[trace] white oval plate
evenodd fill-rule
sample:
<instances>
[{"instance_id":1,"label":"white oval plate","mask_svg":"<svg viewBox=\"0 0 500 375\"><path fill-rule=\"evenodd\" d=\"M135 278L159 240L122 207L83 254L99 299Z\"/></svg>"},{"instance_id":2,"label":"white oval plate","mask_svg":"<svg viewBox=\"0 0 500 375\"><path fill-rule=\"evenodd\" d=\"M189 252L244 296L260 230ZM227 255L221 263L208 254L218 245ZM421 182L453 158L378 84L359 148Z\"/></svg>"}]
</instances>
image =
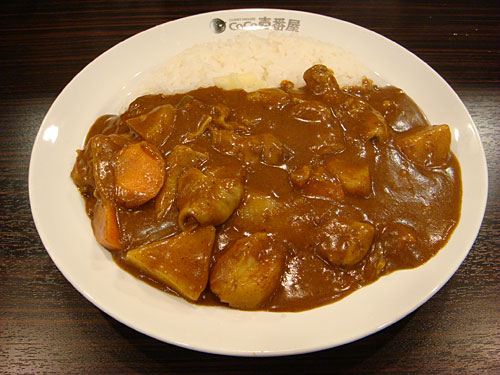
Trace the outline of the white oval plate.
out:
<instances>
[{"instance_id":1,"label":"white oval plate","mask_svg":"<svg viewBox=\"0 0 500 375\"><path fill-rule=\"evenodd\" d=\"M420 306L439 290L456 271L472 246L482 222L487 197L487 173L484 152L475 126L465 107L453 90L436 72L410 52L386 38L358 26L324 16L287 10L249 9L214 12L194 16L160 25L132 37L110 49L87 66L64 88L51 107L42 124L33 147L29 175L29 192L33 217L41 239L57 267L76 289L101 310L130 327L154 338L186 348L213 353L244 356L288 355L315 351L348 343L378 331L399 320ZM299 313L244 312L226 308L196 306L176 297L161 292L137 280L116 266L107 252L97 245L84 209L83 201L69 176L76 156L75 150L81 147L88 129L97 117L110 111L110 105L127 95L126 85L156 64L196 44L234 36L239 31L229 28L229 19L236 24L261 17L299 20L299 30L294 32L345 48L387 81L405 90L424 111L433 124L447 123L451 125L453 137L452 147L461 164L463 177L463 194L462 217L449 242L433 259L417 269L393 273L331 305ZM209 27L215 17L228 22L226 30L218 35Z\"/></svg>"}]
</instances>

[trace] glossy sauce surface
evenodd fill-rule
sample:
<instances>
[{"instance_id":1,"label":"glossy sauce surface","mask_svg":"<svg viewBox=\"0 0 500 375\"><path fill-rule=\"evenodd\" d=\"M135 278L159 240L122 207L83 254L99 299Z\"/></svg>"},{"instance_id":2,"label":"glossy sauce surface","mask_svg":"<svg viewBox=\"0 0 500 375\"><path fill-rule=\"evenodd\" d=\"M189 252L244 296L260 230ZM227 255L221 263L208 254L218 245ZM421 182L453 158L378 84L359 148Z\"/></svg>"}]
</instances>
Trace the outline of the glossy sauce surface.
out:
<instances>
[{"instance_id":1,"label":"glossy sauce surface","mask_svg":"<svg viewBox=\"0 0 500 375\"><path fill-rule=\"evenodd\" d=\"M398 145L397 139L430 127L424 115L413 101L396 87L376 87L366 80L362 86L340 89L333 84L324 89L319 81L297 89L285 81L280 88L248 93L242 90L225 91L215 87L197 89L186 94L144 96L135 100L126 112L118 116L109 115L99 118L88 133L87 141L97 134L124 134L135 143L143 139L127 125L127 121L169 104L175 109L175 118L170 135L157 147L165 159L176 146L181 144L208 156L198 167L204 173L235 177L244 182L244 196L239 206L225 222L216 226L216 237L212 257L212 266L225 250L241 238L260 232L266 233L283 246L286 260L279 284L260 309L275 311L302 311L335 301L395 270L416 267L426 262L444 246L459 220L462 190L459 164L452 152L440 165L424 165L408 158ZM174 203L159 220L154 199L135 208L116 207L124 249L113 253L114 259L122 268L155 286L175 294L171 289L145 275L126 262L125 255L130 249L180 233L179 210ZM332 246L349 246L344 234L352 232L354 237L365 229L356 223L366 223L373 231L368 251L359 260L341 264L328 258ZM343 166L359 166L358 170L369 171L369 186L349 188L342 181ZM77 183L87 203L87 213L92 219L96 200L92 189L87 190ZM221 304L208 287L197 302L203 304ZM205 129L201 129L207 116L213 119L225 111L222 122L212 120ZM78 160L82 165L89 162L82 153ZM378 125L372 129L364 125L376 120ZM256 151L255 144L266 145Z\"/></svg>"}]
</instances>

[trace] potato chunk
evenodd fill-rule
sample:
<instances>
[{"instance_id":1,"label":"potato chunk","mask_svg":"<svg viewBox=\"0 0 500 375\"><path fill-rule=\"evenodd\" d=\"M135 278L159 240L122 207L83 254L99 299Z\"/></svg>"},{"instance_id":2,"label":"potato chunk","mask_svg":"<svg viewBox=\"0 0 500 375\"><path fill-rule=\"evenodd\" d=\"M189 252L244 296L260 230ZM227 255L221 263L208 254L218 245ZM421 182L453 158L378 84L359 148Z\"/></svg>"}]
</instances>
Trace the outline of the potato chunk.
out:
<instances>
[{"instance_id":1,"label":"potato chunk","mask_svg":"<svg viewBox=\"0 0 500 375\"><path fill-rule=\"evenodd\" d=\"M271 195L266 195L260 192L254 191L247 192L247 193L240 206L233 217L233 222L236 227L245 228L249 233L263 231L270 232L274 232L275 229L282 226L284 221L283 217L285 210L285 206L283 202Z\"/></svg>"},{"instance_id":2,"label":"potato chunk","mask_svg":"<svg viewBox=\"0 0 500 375\"><path fill-rule=\"evenodd\" d=\"M428 167L438 166L447 161L450 155L451 133L448 124L434 126L415 132L410 132L410 134L404 135L400 138L396 140L396 144L403 153L411 160L417 164Z\"/></svg>"},{"instance_id":3,"label":"potato chunk","mask_svg":"<svg viewBox=\"0 0 500 375\"><path fill-rule=\"evenodd\" d=\"M282 202L270 195L265 195L261 193L249 193L238 211L238 216L243 220L249 220L247 221L256 220L263 221L267 217L276 215L281 210Z\"/></svg>"},{"instance_id":4,"label":"potato chunk","mask_svg":"<svg viewBox=\"0 0 500 375\"><path fill-rule=\"evenodd\" d=\"M341 183L343 188L346 193L359 196L368 196L371 192L371 179L369 169L367 163L362 160L348 160L338 157L328 160L326 167L327 171L337 178Z\"/></svg>"},{"instance_id":5,"label":"potato chunk","mask_svg":"<svg viewBox=\"0 0 500 375\"><path fill-rule=\"evenodd\" d=\"M341 221L336 217L324 225L318 228L318 232L316 240L317 244L317 251L319 255L333 265L348 266L352 266L361 261L365 256L371 247L375 231L373 226L367 222L345 219Z\"/></svg>"},{"instance_id":6,"label":"potato chunk","mask_svg":"<svg viewBox=\"0 0 500 375\"><path fill-rule=\"evenodd\" d=\"M196 168L190 168L179 178L178 185L177 204L179 211L178 225L184 230L189 229L198 224L205 225L219 225L226 221L233 212L239 205L243 195L243 183L237 179L227 178L219 178L205 175Z\"/></svg>"},{"instance_id":7,"label":"potato chunk","mask_svg":"<svg viewBox=\"0 0 500 375\"><path fill-rule=\"evenodd\" d=\"M324 167L318 167L313 170L309 178L302 188L303 193L308 197L333 201L342 201L345 197L340 181L329 174Z\"/></svg>"},{"instance_id":8,"label":"potato chunk","mask_svg":"<svg viewBox=\"0 0 500 375\"><path fill-rule=\"evenodd\" d=\"M129 251L126 256L126 260L150 276L168 286L186 298L193 300L197 300L205 288L208 282L210 261L215 237L215 228L211 226L199 228L191 232L183 232L173 237L154 242Z\"/></svg>"},{"instance_id":9,"label":"potato chunk","mask_svg":"<svg viewBox=\"0 0 500 375\"><path fill-rule=\"evenodd\" d=\"M210 278L210 289L218 296L222 302L228 303L231 307L249 310L259 309L270 297L278 285L284 266L285 257L283 248L274 242L270 236L261 232L236 241L217 261L212 270Z\"/></svg>"},{"instance_id":10,"label":"potato chunk","mask_svg":"<svg viewBox=\"0 0 500 375\"><path fill-rule=\"evenodd\" d=\"M107 249L111 251L124 249L121 243L121 234L117 218L117 215L115 207L111 201L104 199L98 199L94 207L94 212L92 220L92 226L96 240Z\"/></svg>"},{"instance_id":11,"label":"potato chunk","mask_svg":"<svg viewBox=\"0 0 500 375\"><path fill-rule=\"evenodd\" d=\"M133 144L126 146L118 153L115 165L115 174L116 194L117 202L126 207L135 207L143 204L156 196L162 187L164 182L165 174L165 163L159 151L153 145L143 142Z\"/></svg>"}]
</instances>

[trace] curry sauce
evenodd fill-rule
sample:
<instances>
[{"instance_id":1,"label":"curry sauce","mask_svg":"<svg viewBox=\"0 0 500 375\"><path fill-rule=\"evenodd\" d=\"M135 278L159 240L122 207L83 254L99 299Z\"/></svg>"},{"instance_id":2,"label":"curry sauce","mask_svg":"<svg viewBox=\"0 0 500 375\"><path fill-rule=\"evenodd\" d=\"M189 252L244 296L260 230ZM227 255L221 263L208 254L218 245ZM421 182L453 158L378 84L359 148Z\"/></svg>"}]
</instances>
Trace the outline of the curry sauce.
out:
<instances>
[{"instance_id":1,"label":"curry sauce","mask_svg":"<svg viewBox=\"0 0 500 375\"><path fill-rule=\"evenodd\" d=\"M448 125L431 125L416 104L401 90L394 86L378 87L366 78L360 86L340 88L332 71L317 64L303 73L306 86L298 88L284 80L280 87L249 92L208 87L173 95L148 95L137 98L123 114L101 116L90 129L83 149L79 151L71 176L84 198L97 240L112 253L117 264L130 273L159 288L200 304L225 304L239 309L280 311L302 311L333 302L395 270L418 267L430 259L445 245L459 220L462 195L460 165L450 149L451 135Z\"/></svg>"}]
</instances>

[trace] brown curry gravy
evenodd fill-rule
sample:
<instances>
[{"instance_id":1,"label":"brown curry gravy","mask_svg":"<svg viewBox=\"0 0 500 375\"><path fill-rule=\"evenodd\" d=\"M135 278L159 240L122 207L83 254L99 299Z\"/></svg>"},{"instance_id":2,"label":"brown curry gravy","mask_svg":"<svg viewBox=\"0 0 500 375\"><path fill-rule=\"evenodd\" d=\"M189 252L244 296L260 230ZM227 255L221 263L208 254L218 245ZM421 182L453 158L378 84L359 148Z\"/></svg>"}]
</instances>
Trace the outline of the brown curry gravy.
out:
<instances>
[{"instance_id":1,"label":"brown curry gravy","mask_svg":"<svg viewBox=\"0 0 500 375\"><path fill-rule=\"evenodd\" d=\"M236 212L224 223L218 226L212 264L225 248L244 236L259 231L271 232L275 239L283 243L287 251L286 266L276 291L262 309L273 311L303 311L335 301L395 270L418 267L430 259L446 244L459 219L462 193L460 167L452 152L444 164L431 168L417 165L403 155L393 143L400 135L430 125L418 106L401 90L392 86L378 87L365 80L362 86L344 88L343 92L366 103L381 114L387 123L388 139L381 141L377 139L363 140L355 125L349 128L343 122L356 120L355 113L350 119L339 114L340 107L332 111L344 137L345 147L341 152L318 153L312 149L319 144L325 127L321 125L321 111L332 106L306 88L296 89L286 82L276 96L265 102L250 100L248 93L242 90L226 91L216 87L202 88L184 94L168 95L147 95L136 99L122 115L116 116L107 115L98 119L89 132L87 140L96 134L130 133L133 138L140 138L126 124L125 120L147 113L156 107L168 103L178 108L174 131L160 150L165 155L197 129L201 116L208 107L221 103L232 111L227 119L246 126L246 130L235 130L240 135L271 133L284 145L286 157L278 166L260 162L248 164L229 154L217 151L213 146L210 132L206 131L185 145L209 155L207 160L200 169L204 171L221 166L244 178L246 199L254 193L280 201L278 215L266 215L244 227ZM340 155L345 160L355 162L360 160L368 164L371 177L371 192L366 196L344 194L343 199L335 200L312 196L290 182L290 173L306 165L312 168L324 165L332 155ZM371 223L376 230L369 253L355 266L334 266L318 255L315 249L319 228L337 216L353 217ZM117 208L126 250L112 253L117 264L131 274L169 293L176 293L130 266L124 259L127 250L180 232L177 222L178 209L174 206L161 221L155 217L154 200L134 209ZM295 105L300 102L312 108L310 118L298 120ZM196 303L214 305L221 304L208 288ZM92 218L95 199L90 194L83 194L87 204L87 214ZM187 110L180 110L186 100L194 104Z\"/></svg>"}]
</instances>

